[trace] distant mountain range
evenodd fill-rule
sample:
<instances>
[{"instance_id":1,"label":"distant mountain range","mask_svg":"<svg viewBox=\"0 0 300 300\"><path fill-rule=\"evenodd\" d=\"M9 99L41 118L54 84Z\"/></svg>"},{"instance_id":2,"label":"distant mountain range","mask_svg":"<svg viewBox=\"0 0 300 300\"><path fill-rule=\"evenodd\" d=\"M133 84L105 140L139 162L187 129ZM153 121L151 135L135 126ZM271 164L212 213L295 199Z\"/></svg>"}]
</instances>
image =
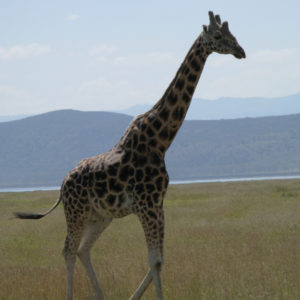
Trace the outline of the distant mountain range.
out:
<instances>
[{"instance_id":1,"label":"distant mountain range","mask_svg":"<svg viewBox=\"0 0 300 300\"><path fill-rule=\"evenodd\" d=\"M257 97L240 99L242 98L232 98L226 97L215 100L209 100L197 98L193 99L189 110L186 117L187 120L209 120L232 119L252 117L277 116L300 113L300 93L294 95L277 98L261 98ZM138 105L132 106L126 109L112 111L115 112L135 116L149 110L153 105ZM25 118L31 115L16 115L12 116L0 116L0 122L6 122Z\"/></svg>"},{"instance_id":2,"label":"distant mountain range","mask_svg":"<svg viewBox=\"0 0 300 300\"><path fill-rule=\"evenodd\" d=\"M167 153L166 160L171 180L203 179L229 177L241 177L300 174L300 114L285 116L241 119L233 120L185 121L174 142ZM62 110L39 115L15 121L0 123L0 187L51 186L56 186L60 184L67 172L71 169L83 158L93 156L111 149L120 138L133 117L123 114L104 112L83 112L68 110Z\"/></svg>"},{"instance_id":3,"label":"distant mountain range","mask_svg":"<svg viewBox=\"0 0 300 300\"><path fill-rule=\"evenodd\" d=\"M188 111L186 118L188 120L208 120L229 119L233 119L251 117L278 116L300 113L300 93L294 95L277 98L243 98L245 99L237 98L222 98L215 100L208 100L196 98L192 101L190 109ZM117 112L134 116L144 112L151 108L152 105L137 105Z\"/></svg>"}]
</instances>

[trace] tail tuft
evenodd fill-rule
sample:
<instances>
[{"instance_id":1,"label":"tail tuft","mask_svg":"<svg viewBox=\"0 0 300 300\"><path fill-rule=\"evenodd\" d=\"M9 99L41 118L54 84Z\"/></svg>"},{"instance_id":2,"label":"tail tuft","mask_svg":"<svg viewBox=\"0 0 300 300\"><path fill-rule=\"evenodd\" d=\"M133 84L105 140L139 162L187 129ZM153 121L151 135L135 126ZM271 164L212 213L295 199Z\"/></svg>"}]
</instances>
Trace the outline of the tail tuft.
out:
<instances>
[{"instance_id":1,"label":"tail tuft","mask_svg":"<svg viewBox=\"0 0 300 300\"><path fill-rule=\"evenodd\" d=\"M62 199L60 196L52 208L50 208L47 212L43 213L30 213L16 212L14 213L15 217L22 219L40 219L45 216L52 212L59 204Z\"/></svg>"},{"instance_id":2,"label":"tail tuft","mask_svg":"<svg viewBox=\"0 0 300 300\"><path fill-rule=\"evenodd\" d=\"M30 213L16 212L14 214L17 218L24 219L40 219L45 216L44 215L44 214L37 213L37 214Z\"/></svg>"}]
</instances>

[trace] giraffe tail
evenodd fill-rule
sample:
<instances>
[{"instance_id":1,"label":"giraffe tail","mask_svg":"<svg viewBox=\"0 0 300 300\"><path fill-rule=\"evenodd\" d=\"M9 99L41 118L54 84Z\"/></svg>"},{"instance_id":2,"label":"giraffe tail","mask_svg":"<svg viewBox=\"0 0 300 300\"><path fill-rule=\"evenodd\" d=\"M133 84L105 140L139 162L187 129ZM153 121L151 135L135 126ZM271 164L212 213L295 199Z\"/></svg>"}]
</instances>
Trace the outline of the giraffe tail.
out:
<instances>
[{"instance_id":1,"label":"giraffe tail","mask_svg":"<svg viewBox=\"0 0 300 300\"><path fill-rule=\"evenodd\" d=\"M58 206L62 199L62 197L59 197L55 204L49 210L44 213L28 213L18 212L14 212L15 217L22 219L40 219L49 214Z\"/></svg>"}]
</instances>

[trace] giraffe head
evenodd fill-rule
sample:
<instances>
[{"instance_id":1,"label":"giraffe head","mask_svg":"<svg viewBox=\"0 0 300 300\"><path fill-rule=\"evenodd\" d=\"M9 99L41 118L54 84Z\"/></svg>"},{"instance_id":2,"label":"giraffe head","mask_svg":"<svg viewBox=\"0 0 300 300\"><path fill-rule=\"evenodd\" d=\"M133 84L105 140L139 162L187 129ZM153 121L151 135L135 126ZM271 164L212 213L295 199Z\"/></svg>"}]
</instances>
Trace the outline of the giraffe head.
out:
<instances>
[{"instance_id":1,"label":"giraffe head","mask_svg":"<svg viewBox=\"0 0 300 300\"><path fill-rule=\"evenodd\" d=\"M245 58L246 56L245 52L241 46L238 43L236 39L229 30L228 22L221 23L220 15L215 15L210 10L209 14L210 22L209 26L203 25L203 31L201 35L205 40L209 51L224 54L230 54L234 55L237 59Z\"/></svg>"}]
</instances>

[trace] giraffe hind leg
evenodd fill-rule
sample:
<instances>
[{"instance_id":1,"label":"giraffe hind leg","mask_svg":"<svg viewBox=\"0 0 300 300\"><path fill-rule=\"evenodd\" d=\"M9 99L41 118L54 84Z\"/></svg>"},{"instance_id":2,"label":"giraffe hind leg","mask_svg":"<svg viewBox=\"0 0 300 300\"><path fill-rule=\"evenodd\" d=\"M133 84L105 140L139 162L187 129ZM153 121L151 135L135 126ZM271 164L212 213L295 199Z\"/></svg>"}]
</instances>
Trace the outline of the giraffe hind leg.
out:
<instances>
[{"instance_id":1,"label":"giraffe hind leg","mask_svg":"<svg viewBox=\"0 0 300 300\"><path fill-rule=\"evenodd\" d=\"M91 262L90 254L90 250L94 243L106 227L110 224L111 220L107 218L103 218L99 216L95 217L90 215L89 218L84 221L82 220L76 224L68 222L68 231L63 252L65 260L67 273L67 286L66 290L67 296L67 300L73 300L74 274L74 269L76 261L77 254L86 270L88 276L94 289L97 300L103 300L103 294L94 270L93 266Z\"/></svg>"},{"instance_id":2,"label":"giraffe hind leg","mask_svg":"<svg viewBox=\"0 0 300 300\"><path fill-rule=\"evenodd\" d=\"M132 296L131 296L129 300L136 300L140 299L148 287L151 283L153 278L152 277L151 269L149 269L146 275L137 289Z\"/></svg>"},{"instance_id":3,"label":"giraffe hind leg","mask_svg":"<svg viewBox=\"0 0 300 300\"><path fill-rule=\"evenodd\" d=\"M67 274L66 291L66 299L68 300L72 300L73 298L73 283L74 271L76 260L77 251L79 246L80 242L82 236L83 228L80 227L74 228L76 226L70 226L70 224L68 224L67 235L63 252L63 255L65 259L66 269Z\"/></svg>"},{"instance_id":4,"label":"giraffe hind leg","mask_svg":"<svg viewBox=\"0 0 300 300\"><path fill-rule=\"evenodd\" d=\"M104 298L102 290L99 283L91 261L90 252L91 249L96 240L105 229L111 223L112 219L108 218L103 218L99 216L96 217L89 221L86 227L81 241L79 247L78 251L78 255L86 271L95 292L96 300L103 300Z\"/></svg>"}]
</instances>

